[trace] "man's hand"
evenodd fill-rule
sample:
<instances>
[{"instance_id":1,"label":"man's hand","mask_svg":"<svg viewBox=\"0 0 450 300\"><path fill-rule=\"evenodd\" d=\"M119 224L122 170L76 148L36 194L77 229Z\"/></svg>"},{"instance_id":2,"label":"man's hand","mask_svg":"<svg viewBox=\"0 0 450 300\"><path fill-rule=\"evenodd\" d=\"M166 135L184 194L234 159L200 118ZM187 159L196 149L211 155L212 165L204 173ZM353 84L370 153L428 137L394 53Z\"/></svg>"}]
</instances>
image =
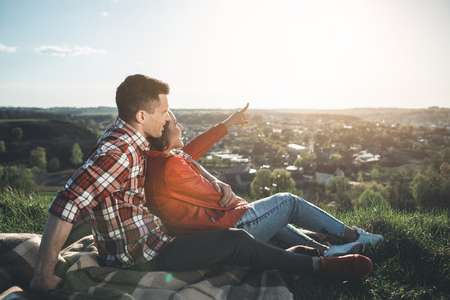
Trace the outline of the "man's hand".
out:
<instances>
[{"instance_id":1,"label":"man's hand","mask_svg":"<svg viewBox=\"0 0 450 300\"><path fill-rule=\"evenodd\" d=\"M36 294L42 296L51 290L56 289L62 286L63 284L63 280L59 277L55 275L49 278L44 277L40 276L35 273L30 283L30 292L34 294Z\"/></svg>"},{"instance_id":2,"label":"man's hand","mask_svg":"<svg viewBox=\"0 0 450 300\"><path fill-rule=\"evenodd\" d=\"M239 124L243 126L249 123L246 117L245 113L249 106L249 103L247 103L247 105L241 110L234 113L228 118L224 121L222 123L228 128L232 126L233 125L237 125Z\"/></svg>"},{"instance_id":3,"label":"man's hand","mask_svg":"<svg viewBox=\"0 0 450 300\"><path fill-rule=\"evenodd\" d=\"M71 223L67 222L52 214L50 214L46 223L36 261L34 275L30 283L30 291L39 295L42 295L53 289L59 288L63 283L62 279L54 274L55 268L58 258L59 253L64 243L67 239L73 226Z\"/></svg>"},{"instance_id":4,"label":"man's hand","mask_svg":"<svg viewBox=\"0 0 450 300\"><path fill-rule=\"evenodd\" d=\"M236 196L229 185L218 180L211 182L212 186L214 187L217 192L222 193L222 197L219 201L218 203L220 207L228 207L232 205L235 201L236 200Z\"/></svg>"}]
</instances>

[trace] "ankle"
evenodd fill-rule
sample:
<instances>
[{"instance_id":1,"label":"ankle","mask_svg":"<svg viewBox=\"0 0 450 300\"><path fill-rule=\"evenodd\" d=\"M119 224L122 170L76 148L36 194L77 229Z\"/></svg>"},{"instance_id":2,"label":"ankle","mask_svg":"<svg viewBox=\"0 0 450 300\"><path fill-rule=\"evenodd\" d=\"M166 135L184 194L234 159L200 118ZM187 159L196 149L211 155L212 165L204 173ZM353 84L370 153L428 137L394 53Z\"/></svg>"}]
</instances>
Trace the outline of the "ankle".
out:
<instances>
[{"instance_id":1,"label":"ankle","mask_svg":"<svg viewBox=\"0 0 450 300\"><path fill-rule=\"evenodd\" d=\"M356 227L350 227L346 226L344 232L344 234L343 239L348 242L354 242L359 238L359 234L357 232Z\"/></svg>"},{"instance_id":2,"label":"ankle","mask_svg":"<svg viewBox=\"0 0 450 300\"><path fill-rule=\"evenodd\" d=\"M358 239L360 235L361 234L358 234L356 227L352 227L352 229L354 232L355 240L354 241L358 240Z\"/></svg>"},{"instance_id":3,"label":"ankle","mask_svg":"<svg viewBox=\"0 0 450 300\"><path fill-rule=\"evenodd\" d=\"M312 257L313 265L313 273L316 274L320 274L322 271L322 262L321 257Z\"/></svg>"}]
</instances>

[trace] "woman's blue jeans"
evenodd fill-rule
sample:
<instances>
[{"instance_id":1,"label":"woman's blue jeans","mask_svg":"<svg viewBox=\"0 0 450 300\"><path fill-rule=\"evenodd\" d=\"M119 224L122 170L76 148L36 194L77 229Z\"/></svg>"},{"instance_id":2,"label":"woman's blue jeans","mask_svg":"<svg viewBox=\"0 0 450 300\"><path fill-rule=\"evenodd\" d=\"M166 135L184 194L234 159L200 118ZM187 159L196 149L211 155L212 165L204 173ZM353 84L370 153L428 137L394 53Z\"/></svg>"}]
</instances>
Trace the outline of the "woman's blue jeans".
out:
<instances>
[{"instance_id":1,"label":"woman's blue jeans","mask_svg":"<svg viewBox=\"0 0 450 300\"><path fill-rule=\"evenodd\" d=\"M289 247L297 245L307 245L312 239L290 224L315 232L327 234L342 238L346 225L318 207L295 195L288 193L280 193L248 204L249 209L240 220L236 223L234 227L244 229L256 239L262 242L266 242L272 238L276 241L284 244Z\"/></svg>"}]
</instances>

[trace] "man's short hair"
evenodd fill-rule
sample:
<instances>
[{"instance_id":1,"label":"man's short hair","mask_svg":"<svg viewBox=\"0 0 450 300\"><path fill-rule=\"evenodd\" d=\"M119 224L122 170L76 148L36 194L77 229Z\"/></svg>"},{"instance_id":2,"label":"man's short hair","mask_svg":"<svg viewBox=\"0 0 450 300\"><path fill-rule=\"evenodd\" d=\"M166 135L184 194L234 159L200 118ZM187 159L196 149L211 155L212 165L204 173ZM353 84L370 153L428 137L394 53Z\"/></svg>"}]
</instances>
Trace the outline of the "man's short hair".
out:
<instances>
[{"instance_id":1,"label":"man's short hair","mask_svg":"<svg viewBox=\"0 0 450 300\"><path fill-rule=\"evenodd\" d=\"M149 113L154 113L154 109L159 105L159 94L169 95L170 90L169 85L162 81L139 74L129 76L118 86L116 93L116 103L118 110L119 117L127 122L132 121L139 110L144 110Z\"/></svg>"}]
</instances>

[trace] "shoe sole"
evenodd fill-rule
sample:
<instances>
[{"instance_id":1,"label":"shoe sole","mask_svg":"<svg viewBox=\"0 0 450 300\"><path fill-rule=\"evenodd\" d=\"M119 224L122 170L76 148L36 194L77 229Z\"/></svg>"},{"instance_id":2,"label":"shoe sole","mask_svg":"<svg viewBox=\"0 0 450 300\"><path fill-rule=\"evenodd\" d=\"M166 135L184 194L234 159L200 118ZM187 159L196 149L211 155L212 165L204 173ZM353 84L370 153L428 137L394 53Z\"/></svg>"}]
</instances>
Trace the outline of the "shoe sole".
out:
<instances>
[{"instance_id":1,"label":"shoe sole","mask_svg":"<svg viewBox=\"0 0 450 300\"><path fill-rule=\"evenodd\" d=\"M373 263L370 259L370 270L367 274L360 278L361 279L365 278L366 277L370 274L371 274L371 273L373 270Z\"/></svg>"},{"instance_id":2,"label":"shoe sole","mask_svg":"<svg viewBox=\"0 0 450 300\"><path fill-rule=\"evenodd\" d=\"M358 243L354 245L346 252L340 252L342 253L337 252L333 254L330 256L328 257L335 257L342 256L350 254L359 254L361 253L364 246L360 243Z\"/></svg>"}]
</instances>

